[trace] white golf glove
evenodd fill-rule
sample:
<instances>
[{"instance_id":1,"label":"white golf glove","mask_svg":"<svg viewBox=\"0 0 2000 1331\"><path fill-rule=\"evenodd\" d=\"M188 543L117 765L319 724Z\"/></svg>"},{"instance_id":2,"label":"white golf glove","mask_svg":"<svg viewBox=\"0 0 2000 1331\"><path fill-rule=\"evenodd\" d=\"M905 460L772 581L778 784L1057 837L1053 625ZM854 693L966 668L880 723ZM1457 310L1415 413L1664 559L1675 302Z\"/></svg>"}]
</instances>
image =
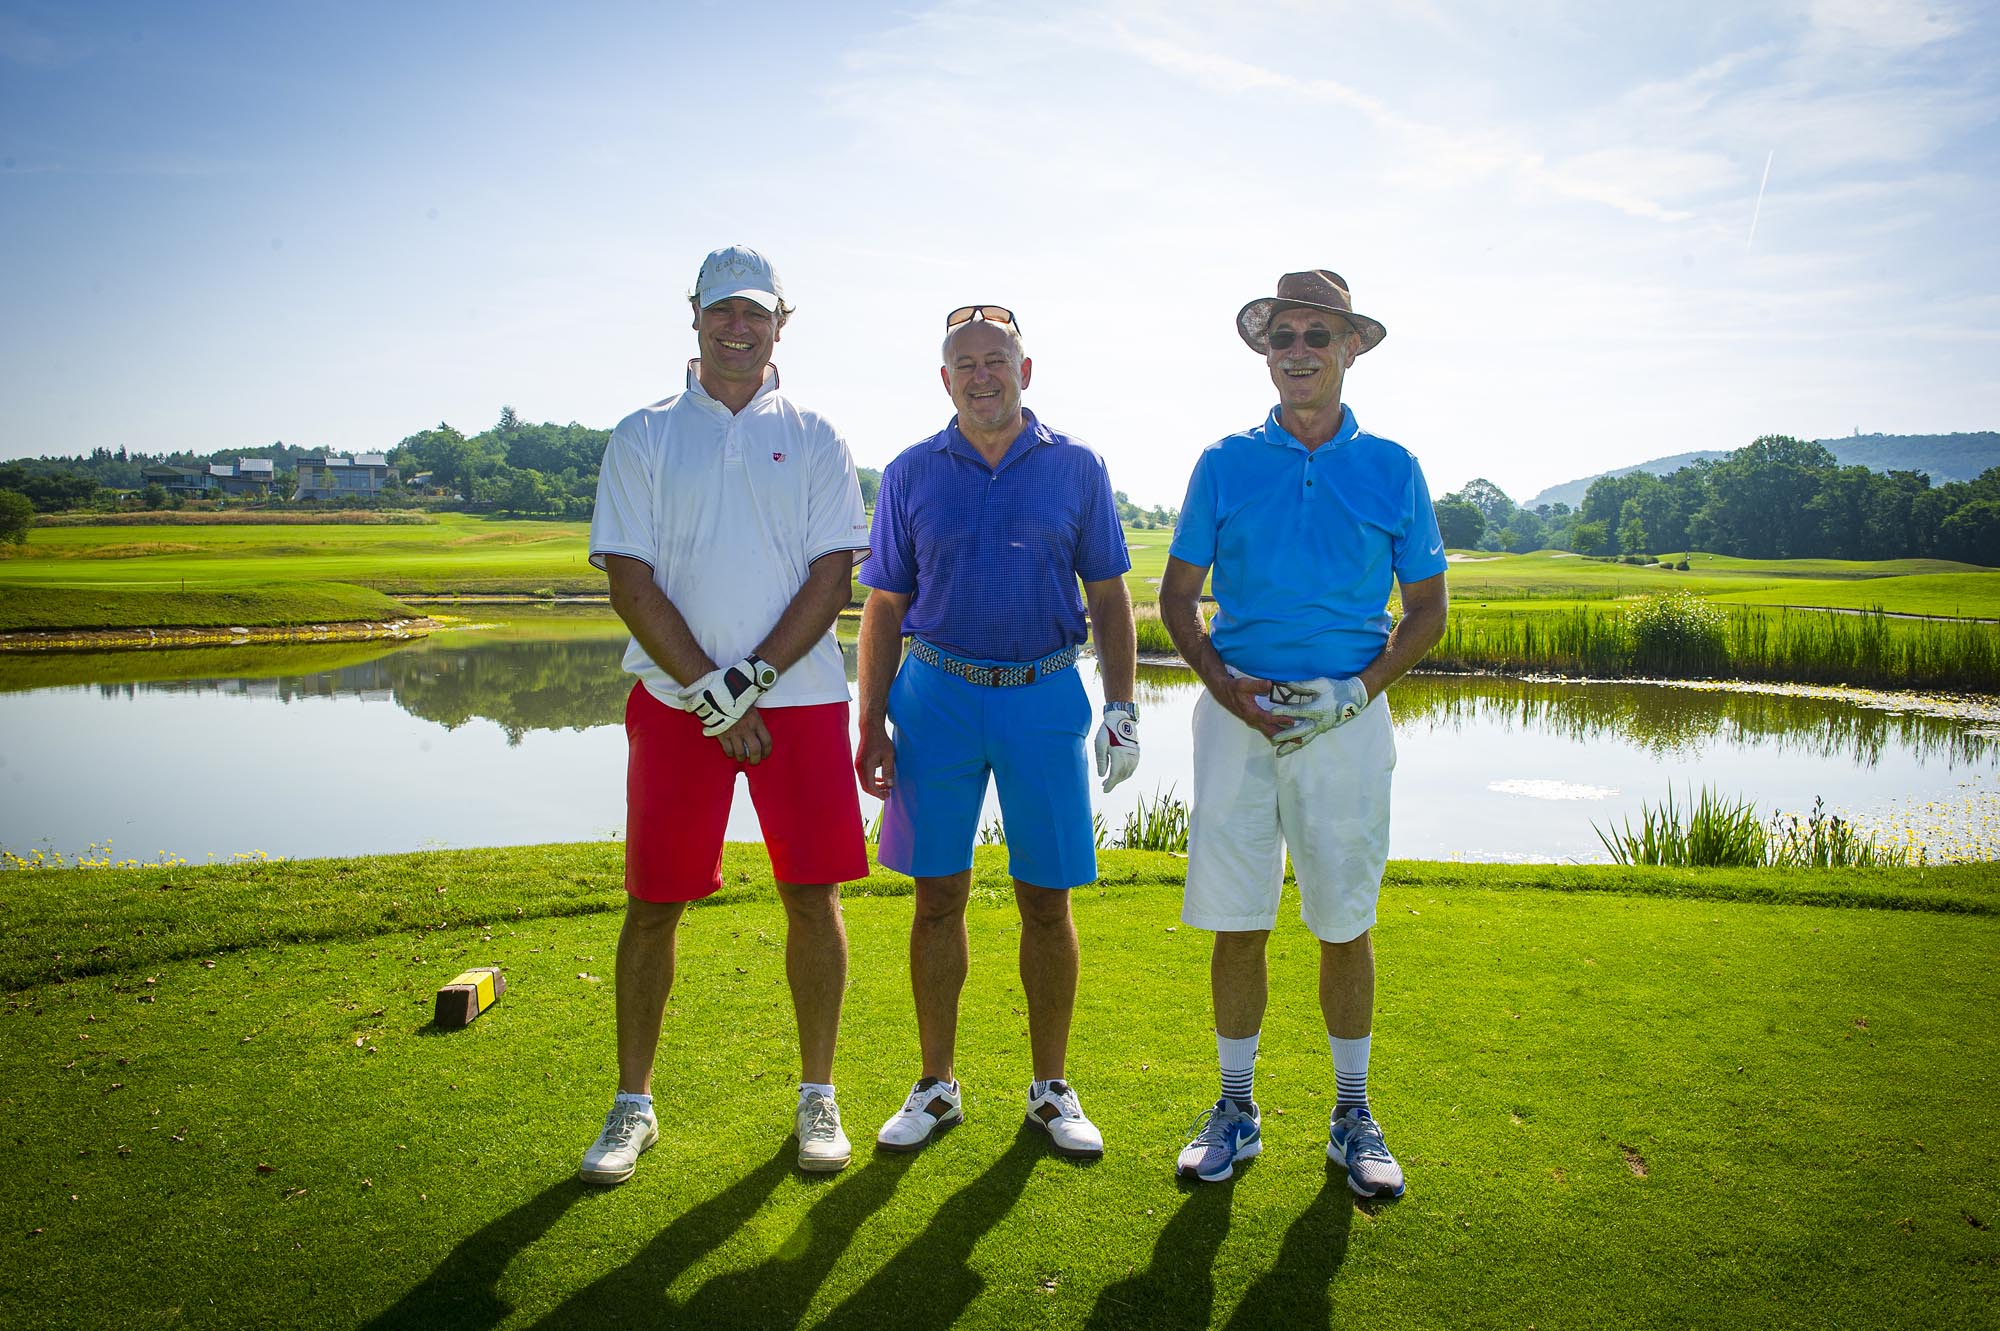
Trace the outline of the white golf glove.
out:
<instances>
[{"instance_id":1,"label":"white golf glove","mask_svg":"<svg viewBox=\"0 0 2000 1331\"><path fill-rule=\"evenodd\" d=\"M733 665L715 670L683 688L679 694L689 705L689 709L703 724L703 735L716 736L738 723L763 694L776 684L778 671L753 653Z\"/></svg>"},{"instance_id":2,"label":"white golf glove","mask_svg":"<svg viewBox=\"0 0 2000 1331\"><path fill-rule=\"evenodd\" d=\"M1271 713L1295 719L1296 724L1272 738L1280 757L1296 752L1314 738L1349 721L1369 704L1366 685L1357 676L1335 680L1323 677L1299 682L1273 682L1271 689Z\"/></svg>"},{"instance_id":3,"label":"white golf glove","mask_svg":"<svg viewBox=\"0 0 2000 1331\"><path fill-rule=\"evenodd\" d=\"M1135 713L1107 703L1103 710L1102 721L1095 734L1094 745L1097 774L1103 778L1102 791L1108 793L1132 774L1139 764L1140 750Z\"/></svg>"}]
</instances>

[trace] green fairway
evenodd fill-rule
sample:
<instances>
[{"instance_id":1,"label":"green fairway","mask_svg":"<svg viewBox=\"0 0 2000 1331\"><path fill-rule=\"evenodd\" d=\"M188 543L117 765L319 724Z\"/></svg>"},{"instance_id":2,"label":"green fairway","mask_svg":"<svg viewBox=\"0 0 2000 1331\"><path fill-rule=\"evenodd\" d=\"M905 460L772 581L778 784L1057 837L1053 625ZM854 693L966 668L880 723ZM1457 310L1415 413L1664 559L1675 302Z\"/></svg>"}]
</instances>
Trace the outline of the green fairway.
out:
<instances>
[{"instance_id":1,"label":"green fairway","mask_svg":"<svg viewBox=\"0 0 2000 1331\"><path fill-rule=\"evenodd\" d=\"M1564 551L1540 551L1523 555L1456 552L1447 576L1456 609L1460 603L1528 602L1537 610L1580 602L1628 599L1682 589L1715 599L1750 604L1880 608L1893 613L1986 616L2000 611L2000 572L1941 560L1896 560L1871 563L1824 560L1748 560L1697 553L1687 555L1688 571L1586 559ZM1952 598L1937 595L1945 587L1954 590Z\"/></svg>"},{"instance_id":2,"label":"green fairway","mask_svg":"<svg viewBox=\"0 0 2000 1331\"><path fill-rule=\"evenodd\" d=\"M1315 951L1288 900L1274 942L1259 1086L1267 1150L1232 1183L1185 1189L1170 1174L1189 1122L1216 1094L1207 1013L1207 935L1178 925L1177 859L1107 855L1105 885L1075 895L1085 961L1070 1070L1109 1147L1094 1167L1060 1162L1020 1122L1027 1039L1000 851L981 851L959 1059L968 1123L917 1157L877 1155L871 1137L916 1072L905 963L910 902L889 874L848 895L851 974L837 1077L856 1162L835 1178L801 1177L786 1141L796 1073L778 908L757 848L731 847L722 899L687 916L657 1085L666 1136L622 1189L585 1190L573 1172L609 1101L617 846L598 845L186 870L18 874L4 879L10 1037L0 1058L13 1150L1 1186L0 1321L11 1327L198 1325L318 1327L822 1326L1943 1327L1991 1325L2000 1312L1995 920L1996 873L1775 876L1767 902L1740 900L1757 875L1654 875L1672 896L1629 895L1633 871L1395 864L1382 904L1374 1099L1411 1181L1401 1202L1356 1204L1322 1155L1332 1075L1312 996ZM443 1036L427 1027L433 990L469 964L504 965L508 994L468 1030ZM1857 903L1885 885L1910 910L1803 905L1817 885Z\"/></svg>"},{"instance_id":3,"label":"green fairway","mask_svg":"<svg viewBox=\"0 0 2000 1331\"><path fill-rule=\"evenodd\" d=\"M1711 593L1713 601L1767 605L1809 606L1859 610L1894 607L1894 613L1949 618L2000 618L2000 574L1987 571L1905 575L1866 580L1809 580L1751 591Z\"/></svg>"},{"instance_id":4,"label":"green fairway","mask_svg":"<svg viewBox=\"0 0 2000 1331\"><path fill-rule=\"evenodd\" d=\"M37 527L27 546L0 559L0 596L38 587L163 591L274 586L294 582L348 582L392 594L595 594L604 591L604 577L588 565L586 523L499 519L446 513L430 523L287 526L230 525ZM1824 560L1754 561L1693 553L1689 572L1591 560L1555 550L1522 555L1460 553L1447 576L1457 600L1567 604L1625 599L1679 588L1750 603L1880 607L1889 612L1984 617L2000 613L2000 573L1942 560L1897 560L1871 564ZM1136 601L1155 602L1172 534L1168 529L1125 529L1133 566L1128 576Z\"/></svg>"},{"instance_id":5,"label":"green fairway","mask_svg":"<svg viewBox=\"0 0 2000 1331\"><path fill-rule=\"evenodd\" d=\"M339 583L281 583L276 586L196 584L190 589L104 586L15 585L0 593L0 631L77 629L260 626L380 620L409 617L415 612L377 590Z\"/></svg>"},{"instance_id":6,"label":"green fairway","mask_svg":"<svg viewBox=\"0 0 2000 1331\"><path fill-rule=\"evenodd\" d=\"M603 592L604 576L587 564L587 524L496 519L442 513L433 525L224 526L35 528L26 550L0 562L0 589L12 584L155 589L290 581L347 582L390 593L483 592Z\"/></svg>"}]
</instances>

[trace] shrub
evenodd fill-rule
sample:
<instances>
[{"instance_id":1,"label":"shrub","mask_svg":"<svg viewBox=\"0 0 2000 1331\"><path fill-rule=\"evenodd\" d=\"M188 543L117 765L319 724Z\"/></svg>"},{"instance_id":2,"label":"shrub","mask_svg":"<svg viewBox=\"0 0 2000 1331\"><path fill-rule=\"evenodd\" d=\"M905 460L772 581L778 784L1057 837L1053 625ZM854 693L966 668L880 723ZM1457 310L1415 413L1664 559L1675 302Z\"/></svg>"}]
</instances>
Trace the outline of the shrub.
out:
<instances>
[{"instance_id":1,"label":"shrub","mask_svg":"<svg viewBox=\"0 0 2000 1331\"><path fill-rule=\"evenodd\" d=\"M1151 801L1143 799L1127 817L1117 847L1129 850L1147 850L1187 853L1190 807L1175 796L1173 787L1164 793L1156 792Z\"/></svg>"},{"instance_id":2,"label":"shrub","mask_svg":"<svg viewBox=\"0 0 2000 1331\"><path fill-rule=\"evenodd\" d=\"M1685 677L1722 672L1729 662L1725 612L1690 591L1678 590L1645 599L1626 616L1634 670Z\"/></svg>"},{"instance_id":3,"label":"shrub","mask_svg":"<svg viewBox=\"0 0 2000 1331\"><path fill-rule=\"evenodd\" d=\"M1664 807L1641 807L1642 826L1634 830L1628 820L1616 833L1592 825L1615 862L1624 866L1723 867L1759 866L1765 862L1766 840L1758 813L1746 799L1731 804L1705 786L1697 799L1691 792L1686 810L1677 805L1670 789Z\"/></svg>"},{"instance_id":4,"label":"shrub","mask_svg":"<svg viewBox=\"0 0 2000 1331\"><path fill-rule=\"evenodd\" d=\"M35 515L34 503L25 495L12 490L0 489L0 543L25 544Z\"/></svg>"},{"instance_id":5,"label":"shrub","mask_svg":"<svg viewBox=\"0 0 2000 1331\"><path fill-rule=\"evenodd\" d=\"M1677 805L1670 789L1663 808L1642 807L1640 828L1634 829L1628 819L1620 830L1592 827L1616 863L1625 866L1830 868L1920 866L1927 860L1922 850L1881 845L1838 816L1825 813L1823 800L1816 798L1812 813L1802 821L1798 815L1773 815L1767 827L1747 798L1731 803L1705 786L1697 797L1690 791L1685 811Z\"/></svg>"}]
</instances>

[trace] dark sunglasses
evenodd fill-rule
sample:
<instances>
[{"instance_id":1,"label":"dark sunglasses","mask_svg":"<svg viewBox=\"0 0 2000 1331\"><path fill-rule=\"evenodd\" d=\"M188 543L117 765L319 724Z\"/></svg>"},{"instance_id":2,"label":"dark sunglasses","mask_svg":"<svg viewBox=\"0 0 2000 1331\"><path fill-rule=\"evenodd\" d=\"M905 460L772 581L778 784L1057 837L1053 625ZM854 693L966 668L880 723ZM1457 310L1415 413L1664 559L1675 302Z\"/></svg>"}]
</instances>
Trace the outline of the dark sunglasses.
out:
<instances>
[{"instance_id":1,"label":"dark sunglasses","mask_svg":"<svg viewBox=\"0 0 2000 1331\"><path fill-rule=\"evenodd\" d=\"M977 320L1005 325L1013 329L1016 333L1020 332L1018 320L1012 311L1002 306L982 304L959 307L947 315L946 330Z\"/></svg>"},{"instance_id":2,"label":"dark sunglasses","mask_svg":"<svg viewBox=\"0 0 2000 1331\"><path fill-rule=\"evenodd\" d=\"M1291 329L1270 330L1267 334L1267 341L1272 349L1281 351L1289 349L1301 335L1307 346L1316 349L1323 349L1329 346L1336 335L1332 331L1322 327L1314 327L1306 330L1301 334Z\"/></svg>"}]
</instances>

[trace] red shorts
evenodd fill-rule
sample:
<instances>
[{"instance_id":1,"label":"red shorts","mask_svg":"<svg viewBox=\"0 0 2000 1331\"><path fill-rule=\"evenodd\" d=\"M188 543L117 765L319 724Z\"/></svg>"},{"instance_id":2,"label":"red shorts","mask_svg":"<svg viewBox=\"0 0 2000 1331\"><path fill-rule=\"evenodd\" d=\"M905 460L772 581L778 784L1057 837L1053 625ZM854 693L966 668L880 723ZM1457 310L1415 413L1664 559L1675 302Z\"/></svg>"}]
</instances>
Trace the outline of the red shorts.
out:
<instances>
[{"instance_id":1,"label":"red shorts","mask_svg":"<svg viewBox=\"0 0 2000 1331\"><path fill-rule=\"evenodd\" d=\"M772 739L772 753L756 765L730 760L692 714L665 705L638 682L628 697L625 722L628 736L626 891L638 899L661 902L697 900L719 889L721 854L737 773L746 774L775 875L780 883L805 884L837 883L865 878L868 870L845 702L759 710Z\"/></svg>"}]
</instances>

